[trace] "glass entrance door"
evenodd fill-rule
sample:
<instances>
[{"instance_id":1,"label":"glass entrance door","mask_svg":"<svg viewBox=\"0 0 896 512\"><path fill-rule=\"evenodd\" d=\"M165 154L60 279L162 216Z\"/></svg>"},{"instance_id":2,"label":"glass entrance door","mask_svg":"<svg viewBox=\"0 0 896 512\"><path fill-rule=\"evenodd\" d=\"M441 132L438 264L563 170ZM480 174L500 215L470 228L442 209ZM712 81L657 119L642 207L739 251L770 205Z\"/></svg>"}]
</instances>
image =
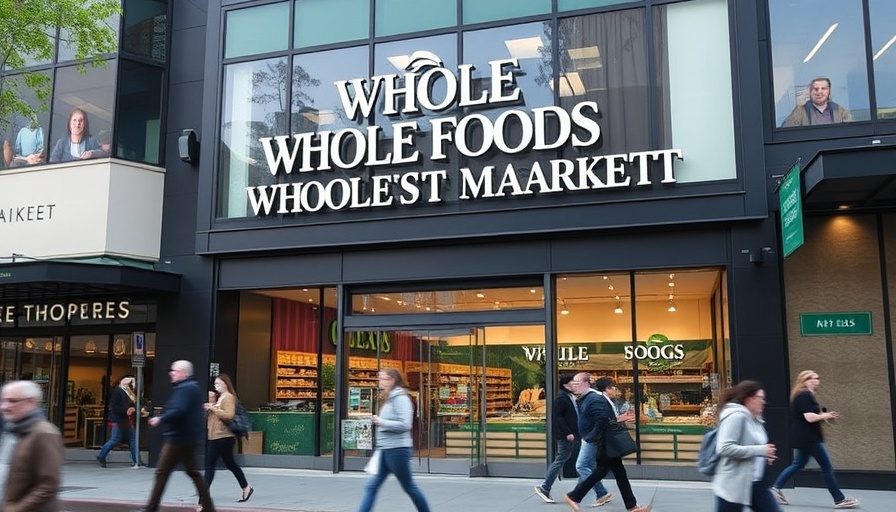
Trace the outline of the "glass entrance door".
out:
<instances>
[{"instance_id":1,"label":"glass entrance door","mask_svg":"<svg viewBox=\"0 0 896 512\"><path fill-rule=\"evenodd\" d=\"M4 383L13 380L31 380L39 384L43 391L47 417L51 419L56 418L60 407L59 392L59 381L61 377L63 337L35 337L31 338L5 337L0 340L0 382Z\"/></svg>"},{"instance_id":2,"label":"glass entrance door","mask_svg":"<svg viewBox=\"0 0 896 512\"><path fill-rule=\"evenodd\" d=\"M383 368L397 368L403 372L408 390L415 403L413 427L414 469L425 472L470 475L500 474L495 465L518 468L520 464L530 463L543 466L546 455L545 429L544 360L538 356L544 345L543 325L489 326L434 327L386 331L345 332L350 345L348 377L348 419L357 419L378 412L375 384L376 371ZM348 449L345 456L366 457L369 453Z\"/></svg>"}]
</instances>

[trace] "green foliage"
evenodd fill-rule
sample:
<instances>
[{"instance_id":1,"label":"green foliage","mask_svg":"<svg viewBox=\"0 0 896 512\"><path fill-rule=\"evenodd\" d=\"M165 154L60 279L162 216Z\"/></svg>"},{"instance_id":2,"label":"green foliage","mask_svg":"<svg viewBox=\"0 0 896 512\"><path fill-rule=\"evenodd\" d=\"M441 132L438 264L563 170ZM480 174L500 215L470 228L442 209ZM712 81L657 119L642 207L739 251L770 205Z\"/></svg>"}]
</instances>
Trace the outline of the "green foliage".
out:
<instances>
[{"instance_id":1,"label":"green foliage","mask_svg":"<svg viewBox=\"0 0 896 512\"><path fill-rule=\"evenodd\" d=\"M29 62L45 62L52 59L57 36L74 51L81 73L86 72L86 65L100 66L105 63L99 57L117 50L118 26L110 26L108 20L117 14L121 15L121 0L0 0L0 78L0 128L4 128L15 115L36 120L37 111L46 111L50 90L50 78L45 74L29 71L24 69ZM22 97L32 96L38 98L38 105L30 105ZM32 90L31 94L22 95L28 89Z\"/></svg>"}]
</instances>

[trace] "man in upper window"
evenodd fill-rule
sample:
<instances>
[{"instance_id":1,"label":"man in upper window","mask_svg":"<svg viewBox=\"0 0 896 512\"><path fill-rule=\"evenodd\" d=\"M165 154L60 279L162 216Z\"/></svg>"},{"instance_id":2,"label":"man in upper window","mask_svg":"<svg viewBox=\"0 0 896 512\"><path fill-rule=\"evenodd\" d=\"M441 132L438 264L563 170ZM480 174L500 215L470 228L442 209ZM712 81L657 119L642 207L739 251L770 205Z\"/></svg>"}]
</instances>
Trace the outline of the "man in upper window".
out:
<instances>
[{"instance_id":1,"label":"man in upper window","mask_svg":"<svg viewBox=\"0 0 896 512\"><path fill-rule=\"evenodd\" d=\"M820 77L812 80L810 87L810 100L803 105L795 107L791 114L783 122L782 127L821 125L848 122L853 120L849 111L838 104L830 100L831 92L831 83L829 78Z\"/></svg>"}]
</instances>

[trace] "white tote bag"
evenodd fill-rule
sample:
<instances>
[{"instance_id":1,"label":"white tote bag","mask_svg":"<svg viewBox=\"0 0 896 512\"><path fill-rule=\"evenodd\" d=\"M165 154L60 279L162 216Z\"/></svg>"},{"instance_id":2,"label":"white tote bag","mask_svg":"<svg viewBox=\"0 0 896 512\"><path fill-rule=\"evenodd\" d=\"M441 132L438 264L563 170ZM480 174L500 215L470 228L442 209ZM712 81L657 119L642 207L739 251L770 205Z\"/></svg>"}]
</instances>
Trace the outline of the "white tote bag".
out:
<instances>
[{"instance_id":1,"label":"white tote bag","mask_svg":"<svg viewBox=\"0 0 896 512\"><path fill-rule=\"evenodd\" d=\"M380 466L381 460L381 449L376 449L373 453L368 462L364 467L364 471L369 474L373 475L377 474Z\"/></svg>"}]
</instances>

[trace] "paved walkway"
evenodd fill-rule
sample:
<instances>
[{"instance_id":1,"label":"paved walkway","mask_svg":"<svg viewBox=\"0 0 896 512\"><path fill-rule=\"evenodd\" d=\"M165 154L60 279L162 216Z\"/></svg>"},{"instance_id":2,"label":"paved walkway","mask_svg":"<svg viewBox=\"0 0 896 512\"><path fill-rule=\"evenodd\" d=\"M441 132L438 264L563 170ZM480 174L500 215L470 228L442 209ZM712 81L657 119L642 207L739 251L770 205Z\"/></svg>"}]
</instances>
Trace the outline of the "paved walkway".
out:
<instances>
[{"instance_id":1,"label":"paved walkway","mask_svg":"<svg viewBox=\"0 0 896 512\"><path fill-rule=\"evenodd\" d=\"M217 471L211 491L219 512L244 512L250 510L273 512L290 511L313 512L355 512L360 502L366 475L358 472L331 473L324 471L259 468L245 468L246 476L256 491L248 503L235 503L240 491L234 477L226 470ZM533 487L539 481L513 478L471 478L459 476L415 475L434 512L564 512L569 509L563 504L548 505L533 493ZM125 464L110 463L109 468L103 469L91 462L67 462L63 468L63 510L69 512L119 512L141 507L151 488L154 469L131 469ZM654 511L659 512L713 512L712 492L706 482L645 481L632 481L635 494L643 505L655 494ZM191 482L181 471L172 475L163 499L163 511L194 511L197 498ZM810 512L834 510L826 489L800 488L784 491L792 505L784 507L784 512ZM412 512L414 507L391 476L381 490L374 512ZM896 512L896 491L845 490L846 494L862 499L860 510L872 512ZM606 512L623 512L624 508L611 478L604 483L618 497L604 507L582 509ZM573 481L555 483L553 493L558 499L573 486ZM591 494L584 504L590 504Z\"/></svg>"}]
</instances>

